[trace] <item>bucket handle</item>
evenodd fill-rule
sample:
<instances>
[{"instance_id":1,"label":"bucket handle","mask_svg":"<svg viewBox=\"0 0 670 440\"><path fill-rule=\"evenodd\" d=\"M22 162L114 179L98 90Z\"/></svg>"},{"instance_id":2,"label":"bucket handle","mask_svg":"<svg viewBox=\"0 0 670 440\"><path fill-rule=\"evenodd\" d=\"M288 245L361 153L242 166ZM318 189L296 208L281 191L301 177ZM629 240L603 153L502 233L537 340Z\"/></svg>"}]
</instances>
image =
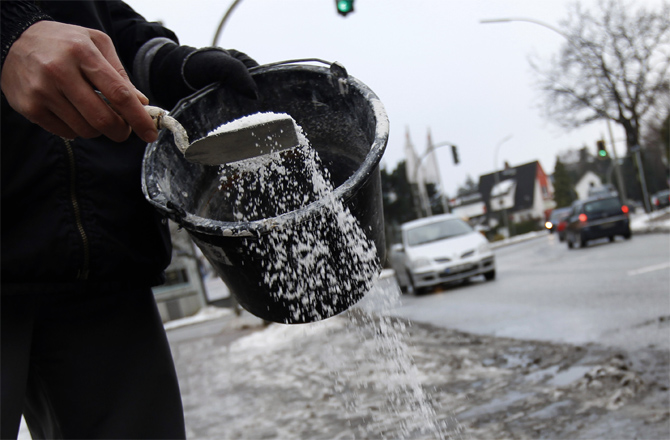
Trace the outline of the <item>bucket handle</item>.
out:
<instances>
[{"instance_id":1,"label":"bucket handle","mask_svg":"<svg viewBox=\"0 0 670 440\"><path fill-rule=\"evenodd\" d=\"M303 63L314 62L325 64L329 66L332 74L338 78L346 79L348 75L346 68L342 64L338 62L331 62L316 58L307 58L305 59L298 59L288 60L270 63L250 68L248 72L253 72L260 69L270 67L289 64Z\"/></svg>"}]
</instances>

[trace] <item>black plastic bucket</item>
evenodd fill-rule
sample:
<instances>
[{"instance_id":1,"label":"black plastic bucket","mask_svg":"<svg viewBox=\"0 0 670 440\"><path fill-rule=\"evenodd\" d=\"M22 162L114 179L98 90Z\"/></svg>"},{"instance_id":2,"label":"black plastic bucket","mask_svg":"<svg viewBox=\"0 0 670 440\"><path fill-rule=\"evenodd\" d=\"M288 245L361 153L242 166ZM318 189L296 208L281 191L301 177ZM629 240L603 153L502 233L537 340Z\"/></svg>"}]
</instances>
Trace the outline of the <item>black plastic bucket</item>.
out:
<instances>
[{"instance_id":1,"label":"black plastic bucket","mask_svg":"<svg viewBox=\"0 0 670 440\"><path fill-rule=\"evenodd\" d=\"M231 215L227 202L221 195L221 168L187 162L175 145L170 132L162 131L157 141L147 146L143 165L142 186L146 197L154 206L185 229L227 285L241 306L261 319L283 323L300 323L318 321L342 312L362 298L370 287L371 279L361 279L361 273L352 273L351 264L342 264L354 258L336 228L320 232L326 237L330 247L322 263L334 269L339 279L318 280L307 287L309 299L289 291L296 283L282 283L283 275L268 278L269 263L278 257L272 248L279 236L278 231L297 231L334 223L333 214L326 206L328 200L318 200L299 209L269 218L239 222ZM185 128L191 139L199 139L223 123L257 112L287 113L295 119L328 170L334 187L333 195L350 211L368 240L374 243L379 261L384 259L385 245L379 164L388 140L388 120L381 101L365 84L350 76L342 66L336 63L326 67L302 64L280 64L263 66L253 69L252 74L259 88L259 100L250 100L215 84L180 102L171 113ZM285 234L286 240L295 240L295 234ZM282 244L282 248L291 249L290 243ZM299 255L289 255L287 259L299 258Z\"/></svg>"}]
</instances>

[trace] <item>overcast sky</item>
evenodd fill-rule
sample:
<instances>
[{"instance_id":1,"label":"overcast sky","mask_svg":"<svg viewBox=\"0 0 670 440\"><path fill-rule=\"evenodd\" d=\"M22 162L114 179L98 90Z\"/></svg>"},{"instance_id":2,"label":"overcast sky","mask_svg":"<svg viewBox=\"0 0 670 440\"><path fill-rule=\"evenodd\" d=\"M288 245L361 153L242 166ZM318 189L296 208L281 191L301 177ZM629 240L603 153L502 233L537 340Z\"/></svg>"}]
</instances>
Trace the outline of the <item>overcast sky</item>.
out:
<instances>
[{"instance_id":1,"label":"overcast sky","mask_svg":"<svg viewBox=\"0 0 670 440\"><path fill-rule=\"evenodd\" d=\"M408 129L417 154L426 151L428 129L435 143L448 142L458 145L461 163L454 167L449 147L438 149L437 154L443 182L449 195L470 176L477 181L479 176L493 171L507 161L514 166L538 159L547 173L553 172L557 153L586 145L595 153L596 140L608 134L605 122L598 122L582 129L568 132L542 118L538 106L540 98L528 61L530 55L548 58L565 42L561 36L539 25L529 23L479 24L480 19L511 17L533 18L555 26L566 16L569 0L355 0L355 12L343 17L336 13L335 0L242 0L233 12L218 41L220 46L245 51L261 64L297 58L318 58L342 63L350 74L368 85L381 98L389 117L391 129L383 164L391 171L404 156L405 134ZM233 0L125 0L148 20L160 20L177 34L183 44L199 47L211 45L217 26ZM616 126L617 152L624 154L623 131ZM494 159L496 145L510 134L511 138L500 146L496 165ZM658 5L661 0L635 0L634 4ZM581 0L583 5L593 7L598 0Z\"/></svg>"}]
</instances>

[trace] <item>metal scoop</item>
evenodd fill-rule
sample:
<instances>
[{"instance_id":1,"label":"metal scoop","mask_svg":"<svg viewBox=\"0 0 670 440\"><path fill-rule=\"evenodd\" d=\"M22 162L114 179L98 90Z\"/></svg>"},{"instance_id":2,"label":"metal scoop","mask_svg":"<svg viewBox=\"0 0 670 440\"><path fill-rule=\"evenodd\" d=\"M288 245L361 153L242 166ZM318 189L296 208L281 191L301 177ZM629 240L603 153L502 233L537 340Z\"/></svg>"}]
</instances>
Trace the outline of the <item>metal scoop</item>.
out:
<instances>
[{"instance_id":1,"label":"metal scoop","mask_svg":"<svg viewBox=\"0 0 670 440\"><path fill-rule=\"evenodd\" d=\"M145 106L148 112L156 122L158 130L164 128L169 130L173 133L176 145L188 161L208 165L218 165L235 162L290 149L298 146L299 142L295 121L288 114L267 113L243 117L225 124L216 129L206 136L189 144L188 136L185 130L178 121L168 115L166 111L157 107Z\"/></svg>"},{"instance_id":2,"label":"metal scoop","mask_svg":"<svg viewBox=\"0 0 670 440\"><path fill-rule=\"evenodd\" d=\"M144 105L145 109L155 122L158 130L165 128L173 133L175 143L187 161L208 165L218 165L235 162L294 148L299 144L296 124L291 116L281 113L263 113L261 117L246 116L222 125L208 135L191 143L185 129L178 121L170 116L166 110L154 106ZM102 93L96 90L101 99L114 109L112 105Z\"/></svg>"}]
</instances>

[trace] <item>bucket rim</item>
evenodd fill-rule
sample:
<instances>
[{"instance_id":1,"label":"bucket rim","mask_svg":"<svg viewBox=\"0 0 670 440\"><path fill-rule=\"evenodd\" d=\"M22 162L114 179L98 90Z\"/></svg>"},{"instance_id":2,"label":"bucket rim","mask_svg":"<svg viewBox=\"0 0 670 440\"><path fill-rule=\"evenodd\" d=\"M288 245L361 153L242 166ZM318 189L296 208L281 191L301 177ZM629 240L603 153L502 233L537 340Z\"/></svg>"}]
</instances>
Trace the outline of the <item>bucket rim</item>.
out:
<instances>
[{"instance_id":1,"label":"bucket rim","mask_svg":"<svg viewBox=\"0 0 670 440\"><path fill-rule=\"evenodd\" d=\"M355 188L361 187L379 165L387 144L389 135L389 122L385 108L378 96L364 83L351 75L337 75L337 80L346 82L345 90L352 88L362 95L369 104L375 120L374 140L364 160L356 171L344 182L333 190L328 196L315 201L304 207L271 218L240 222L209 219L174 207L169 199L156 184L154 179L151 183L146 180L146 169L151 156L159 147L157 141L147 145L142 165L142 190L150 204L189 231L212 236L233 237L251 237L264 235L289 223L299 223L320 212L326 207L331 206L333 198L345 202L355 195ZM333 69L320 66L300 64L275 64L253 68L250 72L252 76L287 70L305 70L320 74L333 74ZM221 87L220 84L215 83L181 100L170 114L177 116L188 107L188 103ZM153 191L149 191L151 184Z\"/></svg>"}]
</instances>

